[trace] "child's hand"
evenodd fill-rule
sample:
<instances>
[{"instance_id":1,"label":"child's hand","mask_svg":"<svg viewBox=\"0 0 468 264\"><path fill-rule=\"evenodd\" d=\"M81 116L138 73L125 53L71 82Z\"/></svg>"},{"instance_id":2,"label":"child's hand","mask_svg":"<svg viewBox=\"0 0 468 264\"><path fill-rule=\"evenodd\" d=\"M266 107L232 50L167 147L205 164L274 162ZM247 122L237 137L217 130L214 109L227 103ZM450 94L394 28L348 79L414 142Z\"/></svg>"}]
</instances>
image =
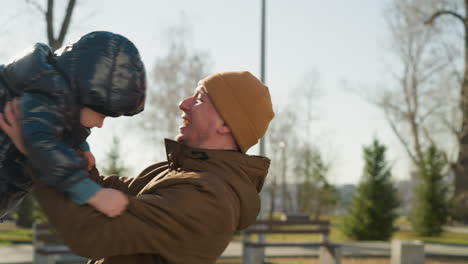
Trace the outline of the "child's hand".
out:
<instances>
[{"instance_id":1,"label":"child's hand","mask_svg":"<svg viewBox=\"0 0 468 264\"><path fill-rule=\"evenodd\" d=\"M94 194L87 202L97 210L109 217L115 217L121 214L126 208L128 204L128 200L127 196L120 191L114 189L108 188L103 188Z\"/></svg>"},{"instance_id":2,"label":"child's hand","mask_svg":"<svg viewBox=\"0 0 468 264\"><path fill-rule=\"evenodd\" d=\"M95 158L91 151L86 151L84 152L83 153L83 157L84 159L87 163L86 167L87 171L90 171L95 165Z\"/></svg>"},{"instance_id":3,"label":"child's hand","mask_svg":"<svg viewBox=\"0 0 468 264\"><path fill-rule=\"evenodd\" d=\"M26 155L26 149L23 141L20 120L20 113L18 99L16 98L10 101L5 104L4 112L0 114L0 127L9 137L19 151L25 155Z\"/></svg>"}]
</instances>

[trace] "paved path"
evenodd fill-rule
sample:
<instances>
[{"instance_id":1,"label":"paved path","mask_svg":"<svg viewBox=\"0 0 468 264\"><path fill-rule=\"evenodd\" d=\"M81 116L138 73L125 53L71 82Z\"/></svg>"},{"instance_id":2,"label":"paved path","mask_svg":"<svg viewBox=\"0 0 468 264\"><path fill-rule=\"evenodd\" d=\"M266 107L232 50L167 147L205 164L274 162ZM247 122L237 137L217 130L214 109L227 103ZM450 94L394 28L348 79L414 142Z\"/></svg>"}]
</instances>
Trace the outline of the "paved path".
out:
<instances>
[{"instance_id":1,"label":"paved path","mask_svg":"<svg viewBox=\"0 0 468 264\"><path fill-rule=\"evenodd\" d=\"M390 256L390 242L353 242L343 244L342 252L343 256L381 256L386 257ZM0 247L0 264L24 264L32 262L32 254L33 250L31 245L13 245ZM437 256L460 257L468 259L468 246L433 244L425 244L426 256ZM318 249L303 248L299 247L297 248L269 248L265 251L267 256L300 257L317 256L318 254ZM225 251L222 257L240 257L242 252L242 246L240 242L232 242Z\"/></svg>"},{"instance_id":2,"label":"paved path","mask_svg":"<svg viewBox=\"0 0 468 264\"><path fill-rule=\"evenodd\" d=\"M23 245L1 246L0 247L0 263L4 264L5 263L16 263L14 264L32 263L32 254L33 252L32 245L28 244L21 244Z\"/></svg>"}]
</instances>

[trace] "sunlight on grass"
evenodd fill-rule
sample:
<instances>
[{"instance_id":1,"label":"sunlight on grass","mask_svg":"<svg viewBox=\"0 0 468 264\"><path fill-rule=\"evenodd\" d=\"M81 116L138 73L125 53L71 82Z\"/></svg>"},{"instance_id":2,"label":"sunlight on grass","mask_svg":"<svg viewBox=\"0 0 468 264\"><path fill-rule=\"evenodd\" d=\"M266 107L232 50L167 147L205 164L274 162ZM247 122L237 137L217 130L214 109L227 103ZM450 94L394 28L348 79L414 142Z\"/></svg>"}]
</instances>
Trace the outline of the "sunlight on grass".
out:
<instances>
[{"instance_id":1,"label":"sunlight on grass","mask_svg":"<svg viewBox=\"0 0 468 264\"><path fill-rule=\"evenodd\" d=\"M319 260L316 258L267 258L266 263L273 264L319 264ZM390 264L390 258L362 258L344 257L341 261L342 264ZM425 264L467 264L466 260L437 258L430 257L425 260ZM241 264L242 262L240 258L235 258L233 259L221 259L216 262L218 264Z\"/></svg>"},{"instance_id":2,"label":"sunlight on grass","mask_svg":"<svg viewBox=\"0 0 468 264\"><path fill-rule=\"evenodd\" d=\"M422 237L411 231L399 230L394 233L392 239L409 240L419 240L430 243L443 243L464 245L468 245L468 234L464 234L451 232L445 232L437 237ZM270 242L315 242L320 240L320 236L316 234L273 234L266 236L266 240ZM326 215L319 218L321 220L326 220L330 221L332 225L329 240L333 242L349 242L353 240L346 237L340 229L339 226L344 216L332 216ZM405 218L401 217L396 220L396 225L410 226L409 221ZM293 229L302 228L298 226L289 226L284 228L292 230ZM239 234L235 236L234 240L240 241L241 237ZM252 235L251 240L256 241L257 237Z\"/></svg>"},{"instance_id":3,"label":"sunlight on grass","mask_svg":"<svg viewBox=\"0 0 468 264\"><path fill-rule=\"evenodd\" d=\"M443 232L440 236L436 237L425 237L419 236L415 233L412 231L400 231L402 230L395 232L393 236L393 239L407 240L419 240L430 243L446 243L453 244L468 245L468 234L455 233L451 232Z\"/></svg>"},{"instance_id":4,"label":"sunlight on grass","mask_svg":"<svg viewBox=\"0 0 468 264\"><path fill-rule=\"evenodd\" d=\"M10 230L1 230L0 233L0 245L7 245L13 243L22 243L31 242L32 240L32 233L31 229L27 229L19 228L18 229Z\"/></svg>"},{"instance_id":5,"label":"sunlight on grass","mask_svg":"<svg viewBox=\"0 0 468 264\"><path fill-rule=\"evenodd\" d=\"M9 245L13 243L31 243L32 239L32 230L27 228L21 228L17 227L13 224L9 223L1 223L0 226L0 246Z\"/></svg>"}]
</instances>

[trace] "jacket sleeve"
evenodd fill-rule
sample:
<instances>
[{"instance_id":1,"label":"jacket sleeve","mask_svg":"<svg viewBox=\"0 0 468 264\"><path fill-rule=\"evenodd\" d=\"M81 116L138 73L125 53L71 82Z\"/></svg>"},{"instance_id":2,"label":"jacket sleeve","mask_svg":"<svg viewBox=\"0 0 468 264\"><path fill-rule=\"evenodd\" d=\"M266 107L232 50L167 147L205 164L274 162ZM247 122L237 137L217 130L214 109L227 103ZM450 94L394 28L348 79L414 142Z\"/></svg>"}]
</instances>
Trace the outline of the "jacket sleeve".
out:
<instances>
[{"instance_id":1,"label":"jacket sleeve","mask_svg":"<svg viewBox=\"0 0 468 264\"><path fill-rule=\"evenodd\" d=\"M88 174L84 168L84 161L73 149L61 140L64 124L62 124L58 115L61 111L58 107L53 99L46 95L36 92L25 92L20 99L21 121L23 134L23 138L31 165L40 172L36 176L41 182L54 187L63 192L67 192L75 202L83 203L99 189L100 187L93 182L88 180ZM83 188L87 190L86 192L80 192Z\"/></svg>"},{"instance_id":2,"label":"jacket sleeve","mask_svg":"<svg viewBox=\"0 0 468 264\"><path fill-rule=\"evenodd\" d=\"M135 197L129 197L129 205L122 215L115 218L109 218L87 205L79 206L70 202L64 196L53 189L41 184L36 184L33 192L37 200L48 217L50 222L56 229L64 241L75 254L95 260L120 255L147 254L158 254L170 261L177 262L178 252L183 251L185 255L192 255L197 256L205 254L219 256L229 242L234 231L230 228L226 228L226 224L230 225L232 217L223 213L224 208L228 207L226 203L219 204L219 199L214 198L208 193L197 191L190 185L182 184L159 190L155 193L142 195ZM208 222L214 225L207 224L206 219L219 219L223 222ZM207 247L217 249L205 252Z\"/></svg>"},{"instance_id":3,"label":"jacket sleeve","mask_svg":"<svg viewBox=\"0 0 468 264\"><path fill-rule=\"evenodd\" d=\"M85 178L73 184L69 187L66 190L72 201L80 205L84 204L95 194L101 189L101 186L100 186L93 181L87 178Z\"/></svg>"},{"instance_id":4,"label":"jacket sleeve","mask_svg":"<svg viewBox=\"0 0 468 264\"><path fill-rule=\"evenodd\" d=\"M80 150L84 152L89 151L90 151L90 147L87 141L83 142L80 146Z\"/></svg>"},{"instance_id":5,"label":"jacket sleeve","mask_svg":"<svg viewBox=\"0 0 468 264\"><path fill-rule=\"evenodd\" d=\"M105 188L111 188L119 190L123 192L128 195L135 196L149 181L153 179L155 174L158 174L167 170L167 162L161 162L150 166L144 170L136 177L127 177L115 175L107 176L101 176L98 170L94 167L89 173L89 178L101 186Z\"/></svg>"}]
</instances>

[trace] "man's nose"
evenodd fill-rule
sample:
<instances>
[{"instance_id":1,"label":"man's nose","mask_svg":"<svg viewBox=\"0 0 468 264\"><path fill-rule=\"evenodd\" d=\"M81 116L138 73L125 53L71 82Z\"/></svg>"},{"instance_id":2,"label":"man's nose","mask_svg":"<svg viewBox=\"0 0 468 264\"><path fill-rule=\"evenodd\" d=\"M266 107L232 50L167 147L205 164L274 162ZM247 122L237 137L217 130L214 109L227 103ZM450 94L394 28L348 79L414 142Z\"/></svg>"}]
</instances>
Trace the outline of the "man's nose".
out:
<instances>
[{"instance_id":1,"label":"man's nose","mask_svg":"<svg viewBox=\"0 0 468 264\"><path fill-rule=\"evenodd\" d=\"M183 100L179 103L179 109L183 111L189 111L191 108L191 103L192 101L190 97L187 98Z\"/></svg>"}]
</instances>

